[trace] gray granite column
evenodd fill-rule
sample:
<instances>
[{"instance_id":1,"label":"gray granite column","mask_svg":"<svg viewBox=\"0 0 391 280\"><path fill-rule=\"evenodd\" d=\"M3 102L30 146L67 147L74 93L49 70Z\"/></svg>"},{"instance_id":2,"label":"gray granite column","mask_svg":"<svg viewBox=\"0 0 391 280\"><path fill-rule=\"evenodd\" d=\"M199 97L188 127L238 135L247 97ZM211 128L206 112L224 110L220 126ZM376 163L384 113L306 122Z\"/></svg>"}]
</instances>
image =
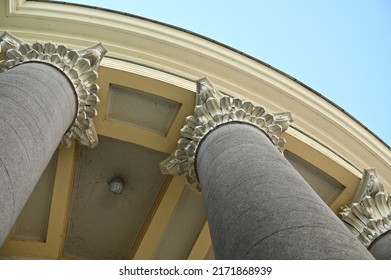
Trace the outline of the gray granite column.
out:
<instances>
[{"instance_id":1,"label":"gray granite column","mask_svg":"<svg viewBox=\"0 0 391 280\"><path fill-rule=\"evenodd\" d=\"M198 148L196 159L197 172L205 202L211 235L216 257L220 259L370 259L371 256L364 246L353 236L330 209L319 197L260 130L247 124L229 123L216 128L205 137Z\"/></svg>"},{"instance_id":2,"label":"gray granite column","mask_svg":"<svg viewBox=\"0 0 391 280\"><path fill-rule=\"evenodd\" d=\"M97 144L97 136L92 120L96 113L94 107L99 100L96 94L99 88L94 82L97 78L97 68L106 51L100 44L80 51L74 51L63 45L58 45L52 42L42 43L36 42L32 44L26 43L6 31L0 37L0 48L3 59L0 63L0 247L4 241L57 147L60 142L69 146L73 139L92 148Z\"/></svg>"},{"instance_id":3,"label":"gray granite column","mask_svg":"<svg viewBox=\"0 0 391 280\"><path fill-rule=\"evenodd\" d=\"M371 253L376 259L381 260L391 260L391 232L389 231L384 234L378 237L368 248Z\"/></svg>"},{"instance_id":4,"label":"gray granite column","mask_svg":"<svg viewBox=\"0 0 391 280\"><path fill-rule=\"evenodd\" d=\"M219 259L372 259L371 254L349 231L337 217L281 154L285 143L281 135L289 126L292 121L291 113L267 113L263 107L255 105L248 101L230 97L220 92L206 79L201 79L197 84L197 96L194 114L187 117L178 142L178 148L160 165L162 173L174 175L186 174L187 182L199 182L200 189L203 193L215 256Z\"/></svg>"},{"instance_id":5,"label":"gray granite column","mask_svg":"<svg viewBox=\"0 0 391 280\"><path fill-rule=\"evenodd\" d=\"M75 117L77 102L73 87L68 78L58 70L51 66L41 63L24 63L13 68L6 72L0 74L0 201L0 245L3 242L26 202L39 178L43 172L65 133L72 123Z\"/></svg>"}]
</instances>

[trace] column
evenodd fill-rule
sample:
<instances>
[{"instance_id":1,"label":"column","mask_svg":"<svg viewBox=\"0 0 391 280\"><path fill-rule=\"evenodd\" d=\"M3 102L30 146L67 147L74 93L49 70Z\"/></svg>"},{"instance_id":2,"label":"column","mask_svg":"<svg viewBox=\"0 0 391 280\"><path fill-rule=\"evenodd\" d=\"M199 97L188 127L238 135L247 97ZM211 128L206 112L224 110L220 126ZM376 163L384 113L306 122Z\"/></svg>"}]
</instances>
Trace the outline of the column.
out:
<instances>
[{"instance_id":1,"label":"column","mask_svg":"<svg viewBox=\"0 0 391 280\"><path fill-rule=\"evenodd\" d=\"M375 258L379 260L391 260L391 232L387 230L387 232L375 239L372 243L368 248L368 249Z\"/></svg>"},{"instance_id":2,"label":"column","mask_svg":"<svg viewBox=\"0 0 391 280\"><path fill-rule=\"evenodd\" d=\"M4 241L60 142L69 146L74 138L82 144L92 147L97 144L97 137L91 119L97 114L93 107L99 100L96 94L98 87L93 82L97 77L97 67L105 52L104 48L99 45L79 52L71 50L64 46L51 43L35 43L31 45L23 42L6 31L0 38L1 51L4 58L0 63L0 214L0 246Z\"/></svg>"},{"instance_id":3,"label":"column","mask_svg":"<svg viewBox=\"0 0 391 280\"><path fill-rule=\"evenodd\" d=\"M336 216L281 154L285 142L281 135L289 126L292 120L290 113L269 114L264 109L249 102L223 95L206 80L198 81L197 90L197 105L193 115L186 118L186 123L181 132L181 138L178 142L178 148L168 159L161 163L161 169L163 173L175 175L186 174L188 182L198 181L203 195L216 258L221 259L371 259L372 257L366 249L346 228Z\"/></svg>"},{"instance_id":4,"label":"column","mask_svg":"<svg viewBox=\"0 0 391 280\"><path fill-rule=\"evenodd\" d=\"M375 169L365 169L359 186L356 194L350 207L346 206L341 209L340 216L342 220L352 233L372 254L377 259L387 260L391 259L391 199L382 182L377 175Z\"/></svg>"}]
</instances>

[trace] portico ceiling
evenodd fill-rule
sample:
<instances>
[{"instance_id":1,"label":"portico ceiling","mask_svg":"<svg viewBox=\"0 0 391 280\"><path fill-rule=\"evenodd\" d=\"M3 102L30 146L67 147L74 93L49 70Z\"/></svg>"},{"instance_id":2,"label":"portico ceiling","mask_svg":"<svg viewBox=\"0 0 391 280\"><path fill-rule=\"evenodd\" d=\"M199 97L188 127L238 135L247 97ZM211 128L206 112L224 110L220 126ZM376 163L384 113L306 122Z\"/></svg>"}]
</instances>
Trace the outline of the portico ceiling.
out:
<instances>
[{"instance_id":1,"label":"portico ceiling","mask_svg":"<svg viewBox=\"0 0 391 280\"><path fill-rule=\"evenodd\" d=\"M163 259L210 258L213 253L201 194L195 185L186 186L184 177L164 176L160 174L159 163L175 148L181 126L186 116L191 114L195 103L195 92L133 73L101 66L99 70L100 102L97 109L99 113L95 125L100 138L100 144L94 149L79 146L74 142L70 149L61 146L41 179L14 230L0 252L3 256L84 259ZM151 102L155 103L162 98L180 104L166 134L124 120L111 118L109 112L113 108L109 101L112 91L109 85L121 85L130 97L123 106L132 106L132 91L148 93ZM290 151L286 151L287 157L330 206L336 201L347 187L354 188L358 181L353 175L345 176L343 183ZM119 195L112 194L107 187L113 177L122 177L125 182L124 192ZM147 111L139 115L141 122L154 112ZM46 210L37 211L44 205ZM307 156L313 152L307 149Z\"/></svg>"}]
</instances>

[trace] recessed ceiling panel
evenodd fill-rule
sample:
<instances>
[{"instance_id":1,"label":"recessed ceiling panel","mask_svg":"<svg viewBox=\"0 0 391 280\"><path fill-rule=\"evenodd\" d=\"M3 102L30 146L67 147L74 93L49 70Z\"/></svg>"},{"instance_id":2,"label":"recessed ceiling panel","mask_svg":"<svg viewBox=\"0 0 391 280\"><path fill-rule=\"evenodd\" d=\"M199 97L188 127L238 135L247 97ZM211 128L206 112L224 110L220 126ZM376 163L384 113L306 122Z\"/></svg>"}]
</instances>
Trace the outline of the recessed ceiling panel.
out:
<instances>
[{"instance_id":1,"label":"recessed ceiling panel","mask_svg":"<svg viewBox=\"0 0 391 280\"><path fill-rule=\"evenodd\" d=\"M82 147L80 149L73 192L71 209L65 246L64 255L81 259L127 259L148 214L163 184L164 178L159 169L159 162L166 158L166 154L147 149L133 144L100 136L98 145L93 149ZM115 194L109 191L109 182L116 177L121 177L125 183L121 194Z\"/></svg>"},{"instance_id":2,"label":"recessed ceiling panel","mask_svg":"<svg viewBox=\"0 0 391 280\"><path fill-rule=\"evenodd\" d=\"M336 180L321 170L304 160L298 156L288 151L284 151L284 155L293 166L307 182L315 191L322 199L326 204L330 205L334 200L343 190L344 186Z\"/></svg>"},{"instance_id":3,"label":"recessed ceiling panel","mask_svg":"<svg viewBox=\"0 0 391 280\"><path fill-rule=\"evenodd\" d=\"M25 240L32 240L44 242L46 240L52 195L58 154L58 150L54 154L48 165L41 176L28 200L18 218L13 228L11 235L12 239Z\"/></svg>"},{"instance_id":4,"label":"recessed ceiling panel","mask_svg":"<svg viewBox=\"0 0 391 280\"><path fill-rule=\"evenodd\" d=\"M113 120L128 123L135 126L164 135L167 134L180 108L181 104L177 102L155 95L138 90L117 85L111 83L109 93L109 99L107 113L107 118Z\"/></svg>"},{"instance_id":5,"label":"recessed ceiling panel","mask_svg":"<svg viewBox=\"0 0 391 280\"><path fill-rule=\"evenodd\" d=\"M153 259L158 259L162 260L166 259L187 259L190 252L206 220L206 215L202 196L201 192L191 187L186 187L183 191L179 200L165 228L164 233L161 238L153 255Z\"/></svg>"}]
</instances>

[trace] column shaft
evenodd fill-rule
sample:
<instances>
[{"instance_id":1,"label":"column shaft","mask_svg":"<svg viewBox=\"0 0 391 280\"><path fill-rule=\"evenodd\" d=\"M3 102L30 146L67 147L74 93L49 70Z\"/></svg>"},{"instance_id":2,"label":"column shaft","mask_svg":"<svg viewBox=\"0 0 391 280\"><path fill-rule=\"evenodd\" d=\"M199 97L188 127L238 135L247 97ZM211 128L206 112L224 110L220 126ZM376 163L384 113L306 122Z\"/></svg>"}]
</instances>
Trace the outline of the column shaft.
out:
<instances>
[{"instance_id":1,"label":"column shaft","mask_svg":"<svg viewBox=\"0 0 391 280\"><path fill-rule=\"evenodd\" d=\"M380 236L372 243L368 249L375 258L379 260L391 260L391 231L389 231L384 234Z\"/></svg>"},{"instance_id":2,"label":"column shaft","mask_svg":"<svg viewBox=\"0 0 391 280\"><path fill-rule=\"evenodd\" d=\"M204 198L216 258L221 259L372 259L371 253L358 241L282 155L278 151L264 133L249 124L229 123L216 128L206 135L197 150L196 161L197 173Z\"/></svg>"},{"instance_id":3,"label":"column shaft","mask_svg":"<svg viewBox=\"0 0 391 280\"><path fill-rule=\"evenodd\" d=\"M76 112L77 102L73 86L65 75L54 67L46 64L33 62L21 64L5 72L0 74L0 203L0 247L5 239L30 195L39 178L43 172L56 149L62 137L73 122Z\"/></svg>"}]
</instances>

